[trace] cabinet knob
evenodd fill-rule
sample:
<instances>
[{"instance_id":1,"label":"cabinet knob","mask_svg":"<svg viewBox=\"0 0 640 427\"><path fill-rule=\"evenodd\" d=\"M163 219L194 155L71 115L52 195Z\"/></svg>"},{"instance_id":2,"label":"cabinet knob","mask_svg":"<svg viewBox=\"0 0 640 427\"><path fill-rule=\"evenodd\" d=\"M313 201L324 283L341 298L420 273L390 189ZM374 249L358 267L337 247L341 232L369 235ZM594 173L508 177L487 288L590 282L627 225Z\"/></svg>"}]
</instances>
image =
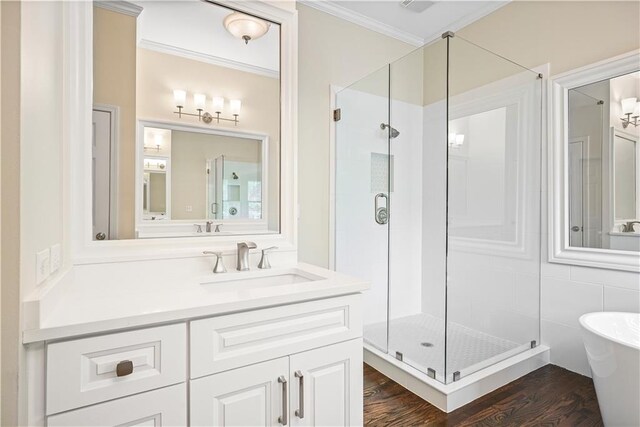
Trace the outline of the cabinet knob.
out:
<instances>
[{"instance_id":1,"label":"cabinet knob","mask_svg":"<svg viewBox=\"0 0 640 427\"><path fill-rule=\"evenodd\" d=\"M116 373L117 377L121 377L129 375L133 372L133 362L129 360L125 360L120 362L116 365Z\"/></svg>"}]
</instances>

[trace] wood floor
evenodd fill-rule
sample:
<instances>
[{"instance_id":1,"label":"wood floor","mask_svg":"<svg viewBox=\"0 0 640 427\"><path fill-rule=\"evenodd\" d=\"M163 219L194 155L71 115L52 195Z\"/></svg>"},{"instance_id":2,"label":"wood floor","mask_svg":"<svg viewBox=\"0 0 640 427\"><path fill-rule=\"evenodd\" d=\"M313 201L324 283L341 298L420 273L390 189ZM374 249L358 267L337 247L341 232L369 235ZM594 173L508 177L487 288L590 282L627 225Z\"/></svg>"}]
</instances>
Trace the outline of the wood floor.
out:
<instances>
[{"instance_id":1,"label":"wood floor","mask_svg":"<svg viewBox=\"0 0 640 427\"><path fill-rule=\"evenodd\" d=\"M603 426L594 388L591 379L553 365L547 365L453 412L446 414L365 364L364 375L364 419L366 425L375 426L551 426Z\"/></svg>"}]
</instances>

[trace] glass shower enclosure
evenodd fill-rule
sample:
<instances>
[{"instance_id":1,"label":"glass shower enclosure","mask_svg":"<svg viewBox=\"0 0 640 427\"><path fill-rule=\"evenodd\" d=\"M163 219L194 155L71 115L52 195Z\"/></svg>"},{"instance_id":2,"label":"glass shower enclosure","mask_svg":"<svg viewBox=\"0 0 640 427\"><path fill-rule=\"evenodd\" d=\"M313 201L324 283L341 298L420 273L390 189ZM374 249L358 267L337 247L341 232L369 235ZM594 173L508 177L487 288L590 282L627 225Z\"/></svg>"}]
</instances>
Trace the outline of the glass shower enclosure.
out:
<instances>
[{"instance_id":1,"label":"glass shower enclosure","mask_svg":"<svg viewBox=\"0 0 640 427\"><path fill-rule=\"evenodd\" d=\"M370 280L371 288L365 295L364 339L366 348L397 358L405 367L417 370L445 384L450 383L528 349L539 343L540 241L540 187L542 82L540 75L451 33L445 33L442 39L418 49L336 93L336 103L341 119L336 123L335 234L335 270Z\"/></svg>"}]
</instances>

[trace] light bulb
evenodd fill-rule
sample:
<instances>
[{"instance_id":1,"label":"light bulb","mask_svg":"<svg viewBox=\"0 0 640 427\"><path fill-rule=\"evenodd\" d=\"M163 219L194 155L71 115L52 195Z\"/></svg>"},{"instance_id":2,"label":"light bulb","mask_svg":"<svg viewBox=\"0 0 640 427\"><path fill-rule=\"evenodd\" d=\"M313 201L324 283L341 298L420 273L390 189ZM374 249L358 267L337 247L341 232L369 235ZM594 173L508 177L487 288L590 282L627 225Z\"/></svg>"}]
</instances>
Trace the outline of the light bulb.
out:
<instances>
[{"instance_id":1,"label":"light bulb","mask_svg":"<svg viewBox=\"0 0 640 427\"><path fill-rule=\"evenodd\" d=\"M231 114L235 115L239 115L240 114L241 106L241 100L230 100L230 106Z\"/></svg>"},{"instance_id":2,"label":"light bulb","mask_svg":"<svg viewBox=\"0 0 640 427\"><path fill-rule=\"evenodd\" d=\"M633 113L635 106L636 108L637 98L633 97L631 98L626 98L621 100L622 112L624 115Z\"/></svg>"},{"instance_id":3,"label":"light bulb","mask_svg":"<svg viewBox=\"0 0 640 427\"><path fill-rule=\"evenodd\" d=\"M206 103L206 95L198 93L194 94L194 102L196 110L204 110Z\"/></svg>"},{"instance_id":4,"label":"light bulb","mask_svg":"<svg viewBox=\"0 0 640 427\"><path fill-rule=\"evenodd\" d=\"M217 113L222 113L224 106L224 101L225 101L223 97L213 97L212 99L212 103L213 111Z\"/></svg>"},{"instance_id":5,"label":"light bulb","mask_svg":"<svg viewBox=\"0 0 640 427\"><path fill-rule=\"evenodd\" d=\"M178 107L184 107L186 100L186 91L182 90L174 90L173 92L175 105Z\"/></svg>"}]
</instances>

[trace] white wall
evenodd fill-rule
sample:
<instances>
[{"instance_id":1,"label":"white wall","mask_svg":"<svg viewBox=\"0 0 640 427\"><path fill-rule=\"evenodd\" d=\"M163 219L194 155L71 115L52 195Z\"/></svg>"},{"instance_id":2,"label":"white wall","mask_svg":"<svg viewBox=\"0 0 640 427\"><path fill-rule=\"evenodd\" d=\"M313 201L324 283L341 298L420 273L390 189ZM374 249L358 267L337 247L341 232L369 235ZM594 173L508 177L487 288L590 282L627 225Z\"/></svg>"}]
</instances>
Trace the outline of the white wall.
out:
<instances>
[{"instance_id":1,"label":"white wall","mask_svg":"<svg viewBox=\"0 0 640 427\"><path fill-rule=\"evenodd\" d=\"M389 144L386 131L380 130L380 123L387 123L389 111L388 98L348 87L337 95L337 103L343 112L342 120L337 124L336 153L336 270L372 281L372 289L365 294L365 325L386 321L388 300L390 318L397 318L421 312L422 202L422 172L421 157L422 133L421 106L397 100L392 100L393 126L401 133ZM392 173L390 195L391 206L388 226L376 223L374 213L374 197L381 192L387 193L387 174L390 162ZM382 72L378 81L383 89L386 72ZM388 280L392 285L387 288Z\"/></svg>"}]
</instances>

